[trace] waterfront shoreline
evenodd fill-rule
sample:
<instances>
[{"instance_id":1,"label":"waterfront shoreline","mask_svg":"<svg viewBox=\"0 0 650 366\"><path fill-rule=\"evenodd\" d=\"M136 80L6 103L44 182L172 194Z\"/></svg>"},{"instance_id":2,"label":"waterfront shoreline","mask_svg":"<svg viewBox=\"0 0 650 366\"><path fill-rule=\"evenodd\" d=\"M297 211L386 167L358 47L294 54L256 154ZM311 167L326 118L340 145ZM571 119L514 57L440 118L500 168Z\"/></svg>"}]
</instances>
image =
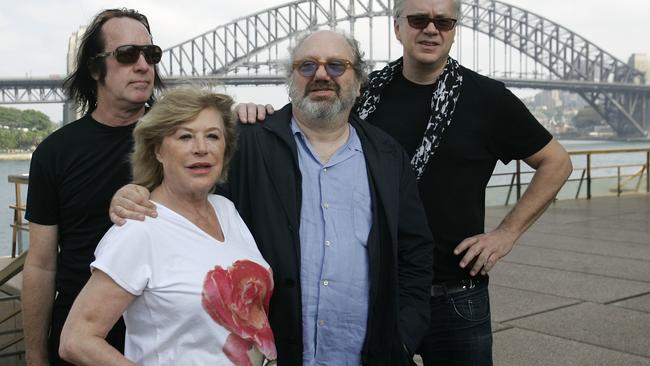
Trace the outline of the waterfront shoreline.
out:
<instances>
[{"instance_id":1,"label":"waterfront shoreline","mask_svg":"<svg viewBox=\"0 0 650 366\"><path fill-rule=\"evenodd\" d=\"M8 153L0 152L0 161L14 161L27 160L31 160L32 152L18 152Z\"/></svg>"}]
</instances>

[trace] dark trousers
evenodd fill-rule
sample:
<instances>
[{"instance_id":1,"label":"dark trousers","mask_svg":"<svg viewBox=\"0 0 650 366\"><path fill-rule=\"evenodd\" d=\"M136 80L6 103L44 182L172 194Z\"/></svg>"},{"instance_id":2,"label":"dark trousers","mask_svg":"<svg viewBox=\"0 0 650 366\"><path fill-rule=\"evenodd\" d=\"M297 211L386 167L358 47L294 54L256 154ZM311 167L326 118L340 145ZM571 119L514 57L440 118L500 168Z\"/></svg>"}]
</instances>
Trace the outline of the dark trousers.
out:
<instances>
[{"instance_id":1,"label":"dark trousers","mask_svg":"<svg viewBox=\"0 0 650 366\"><path fill-rule=\"evenodd\" d=\"M421 345L416 353L420 354L423 360L424 366L443 365L450 365L477 366L492 365L492 338L490 316L489 294L487 283L455 294L432 297L430 301L431 311L431 321L429 331L422 341Z\"/></svg>"},{"instance_id":2,"label":"dark trousers","mask_svg":"<svg viewBox=\"0 0 650 366\"><path fill-rule=\"evenodd\" d=\"M55 300L53 305L51 327L48 342L48 349L50 366L74 366L60 358L58 352L60 341L60 335L73 302L75 298L68 298L59 294ZM106 341L122 353L124 352L125 325L121 317L118 321L107 335Z\"/></svg>"}]
</instances>

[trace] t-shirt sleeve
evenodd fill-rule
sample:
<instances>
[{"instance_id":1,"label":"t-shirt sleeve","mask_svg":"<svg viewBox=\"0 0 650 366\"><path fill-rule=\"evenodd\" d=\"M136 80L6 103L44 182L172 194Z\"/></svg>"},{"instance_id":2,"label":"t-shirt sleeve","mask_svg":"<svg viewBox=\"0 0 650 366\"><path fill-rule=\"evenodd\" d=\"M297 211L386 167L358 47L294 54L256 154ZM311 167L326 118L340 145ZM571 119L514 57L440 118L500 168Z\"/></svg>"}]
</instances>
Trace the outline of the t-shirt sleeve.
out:
<instances>
[{"instance_id":1,"label":"t-shirt sleeve","mask_svg":"<svg viewBox=\"0 0 650 366\"><path fill-rule=\"evenodd\" d=\"M148 222L128 221L123 227L114 226L105 234L95 250L95 261L90 264L91 270L99 269L110 277L121 287L128 292L136 296L141 295L151 279L153 259L151 247L152 243L145 226Z\"/></svg>"},{"instance_id":2,"label":"t-shirt sleeve","mask_svg":"<svg viewBox=\"0 0 650 366\"><path fill-rule=\"evenodd\" d=\"M496 94L494 102L498 112L496 113L492 131L491 148L499 159L506 164L511 160L524 159L534 154L543 148L552 139L552 135L543 127L531 113L521 100L517 97L509 90L503 87L500 93Z\"/></svg>"},{"instance_id":3,"label":"t-shirt sleeve","mask_svg":"<svg viewBox=\"0 0 650 366\"><path fill-rule=\"evenodd\" d=\"M26 218L28 221L43 225L55 225L59 223L58 184L56 180L55 165L52 160L53 154L47 151L46 146L39 146L33 154L30 165L28 190L27 199Z\"/></svg>"}]
</instances>

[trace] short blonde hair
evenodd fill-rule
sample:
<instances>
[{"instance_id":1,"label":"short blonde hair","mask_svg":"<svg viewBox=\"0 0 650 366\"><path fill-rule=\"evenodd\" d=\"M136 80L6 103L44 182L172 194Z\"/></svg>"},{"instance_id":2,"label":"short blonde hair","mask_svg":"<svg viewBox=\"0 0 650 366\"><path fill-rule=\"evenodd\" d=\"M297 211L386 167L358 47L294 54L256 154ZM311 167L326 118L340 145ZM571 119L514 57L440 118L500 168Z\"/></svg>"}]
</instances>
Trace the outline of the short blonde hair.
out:
<instances>
[{"instance_id":1,"label":"short blonde hair","mask_svg":"<svg viewBox=\"0 0 650 366\"><path fill-rule=\"evenodd\" d=\"M230 96L195 87L184 86L168 90L138 123L134 130L134 151L131 157L132 170L134 183L145 187L151 191L162 183L163 177L163 167L156 157L156 148L161 145L164 138L174 133L179 126L194 119L205 109L213 109L219 113L223 120L224 126L225 149L223 161L223 169L218 181L223 183L227 178L227 173L230 161L235 151L237 134L236 121L232 109L234 102Z\"/></svg>"}]
</instances>

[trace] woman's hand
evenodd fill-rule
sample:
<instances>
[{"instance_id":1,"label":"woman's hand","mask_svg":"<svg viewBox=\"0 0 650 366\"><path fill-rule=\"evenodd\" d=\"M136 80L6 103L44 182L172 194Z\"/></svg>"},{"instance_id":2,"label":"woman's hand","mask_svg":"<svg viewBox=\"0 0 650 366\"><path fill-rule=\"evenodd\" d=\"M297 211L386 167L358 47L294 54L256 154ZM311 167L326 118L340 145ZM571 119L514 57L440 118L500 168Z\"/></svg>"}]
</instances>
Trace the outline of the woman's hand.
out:
<instances>
[{"instance_id":1,"label":"woman's hand","mask_svg":"<svg viewBox=\"0 0 650 366\"><path fill-rule=\"evenodd\" d=\"M123 225L128 219L143 221L146 216L157 217L156 207L153 203L149 201L150 193L147 189L141 186L133 184L127 184L118 190L112 198L109 210L109 216L111 221L115 224L119 226Z\"/></svg>"}]
</instances>

